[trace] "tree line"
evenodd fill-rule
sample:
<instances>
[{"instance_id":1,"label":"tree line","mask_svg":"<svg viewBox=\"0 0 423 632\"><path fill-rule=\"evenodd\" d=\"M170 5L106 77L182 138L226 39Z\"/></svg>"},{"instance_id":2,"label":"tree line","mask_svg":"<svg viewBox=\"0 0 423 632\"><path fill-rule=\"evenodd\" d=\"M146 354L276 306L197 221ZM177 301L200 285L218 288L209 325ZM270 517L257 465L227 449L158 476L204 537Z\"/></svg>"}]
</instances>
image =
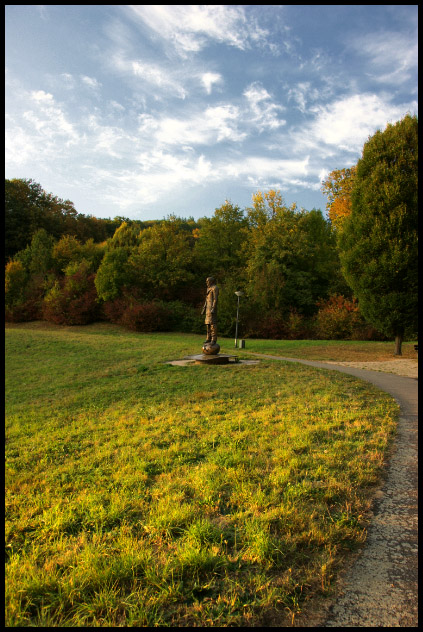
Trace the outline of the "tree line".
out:
<instances>
[{"instance_id":1,"label":"tree line","mask_svg":"<svg viewBox=\"0 0 423 632\"><path fill-rule=\"evenodd\" d=\"M318 209L306 210L295 205L287 206L279 190L254 193L251 206L244 209L227 200L210 216L196 220L170 216L162 220L146 222L118 217L108 221L77 213L72 203L45 193L40 185L30 180L6 180L6 318L10 320L44 319L63 324L85 324L102 318L140 331L175 330L199 333L205 329L198 311L204 299L206 276L215 275L220 286L219 315L219 335L234 335L236 291L242 290L241 327L242 337L381 339L414 335L417 328L416 286L417 208L417 117L408 117L371 137L364 147L362 157L355 167L330 173L322 187L328 198L328 219Z\"/></svg>"}]
</instances>

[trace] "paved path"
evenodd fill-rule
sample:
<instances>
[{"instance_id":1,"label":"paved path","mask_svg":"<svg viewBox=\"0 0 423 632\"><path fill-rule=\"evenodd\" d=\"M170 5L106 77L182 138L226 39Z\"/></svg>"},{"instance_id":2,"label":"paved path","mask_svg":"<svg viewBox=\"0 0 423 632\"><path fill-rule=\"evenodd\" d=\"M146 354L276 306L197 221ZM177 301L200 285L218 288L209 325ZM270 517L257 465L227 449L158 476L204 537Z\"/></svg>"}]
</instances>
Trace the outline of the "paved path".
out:
<instances>
[{"instance_id":1,"label":"paved path","mask_svg":"<svg viewBox=\"0 0 423 632\"><path fill-rule=\"evenodd\" d=\"M416 379L390 374L321 362L258 354L252 355L300 363L324 369L337 370L370 382L394 397L400 405L400 415L394 449L388 463L387 476L375 497L372 517L363 551L348 570L340 583L338 596L324 621L315 627L418 627L417 537L418 519L417 499L418 473L417 469L418 383Z\"/></svg>"}]
</instances>

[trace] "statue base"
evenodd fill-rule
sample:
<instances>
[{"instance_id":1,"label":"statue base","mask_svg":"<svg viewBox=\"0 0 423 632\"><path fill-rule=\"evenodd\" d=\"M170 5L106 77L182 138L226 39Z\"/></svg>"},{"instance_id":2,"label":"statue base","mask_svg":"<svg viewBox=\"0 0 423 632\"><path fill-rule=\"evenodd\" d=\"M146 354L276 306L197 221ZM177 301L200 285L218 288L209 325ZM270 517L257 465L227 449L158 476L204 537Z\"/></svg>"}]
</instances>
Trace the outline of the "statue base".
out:
<instances>
[{"instance_id":1,"label":"statue base","mask_svg":"<svg viewBox=\"0 0 423 632\"><path fill-rule=\"evenodd\" d=\"M218 365L233 363L237 363L239 360L238 356L236 356L225 354L203 354L198 355L186 356L185 360L189 360L194 361L195 364Z\"/></svg>"}]
</instances>

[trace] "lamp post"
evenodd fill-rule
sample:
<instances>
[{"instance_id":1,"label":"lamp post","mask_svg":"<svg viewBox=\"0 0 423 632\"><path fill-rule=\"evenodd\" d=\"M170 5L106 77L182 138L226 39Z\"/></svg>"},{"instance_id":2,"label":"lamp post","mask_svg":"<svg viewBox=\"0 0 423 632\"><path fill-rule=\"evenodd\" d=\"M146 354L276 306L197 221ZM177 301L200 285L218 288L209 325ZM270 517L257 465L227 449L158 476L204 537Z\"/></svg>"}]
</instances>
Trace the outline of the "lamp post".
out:
<instances>
[{"instance_id":1,"label":"lamp post","mask_svg":"<svg viewBox=\"0 0 423 632\"><path fill-rule=\"evenodd\" d=\"M236 323L235 342L235 348L237 347L238 327L239 307L239 298L245 294L241 291L237 291L236 290L235 295L237 295L238 300L237 301L237 312Z\"/></svg>"}]
</instances>

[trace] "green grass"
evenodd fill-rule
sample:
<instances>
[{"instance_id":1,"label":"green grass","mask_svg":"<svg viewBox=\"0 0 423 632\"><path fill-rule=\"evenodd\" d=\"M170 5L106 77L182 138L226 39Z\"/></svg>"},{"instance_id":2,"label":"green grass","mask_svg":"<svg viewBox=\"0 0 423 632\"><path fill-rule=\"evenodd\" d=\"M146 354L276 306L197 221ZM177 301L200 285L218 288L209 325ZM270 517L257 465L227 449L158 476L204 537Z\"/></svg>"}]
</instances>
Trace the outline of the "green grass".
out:
<instances>
[{"instance_id":1,"label":"green grass","mask_svg":"<svg viewBox=\"0 0 423 632\"><path fill-rule=\"evenodd\" d=\"M394 356L394 342L365 341L305 340L266 340L246 339L246 350L237 350L242 353L254 352L288 357L322 361L388 361L400 358L400 356ZM402 359L413 359L417 361L417 354L414 348L417 341L412 342L408 341L402 344Z\"/></svg>"},{"instance_id":2,"label":"green grass","mask_svg":"<svg viewBox=\"0 0 423 632\"><path fill-rule=\"evenodd\" d=\"M382 473L384 457L394 432L399 408L391 397L350 376L267 359L255 365L200 366L174 367L163 362L199 352L204 337L192 335L131 333L107 323L68 328L34 322L6 327L6 626L229 626L290 625L309 600L329 594L342 560L365 541L370 492ZM233 341L220 341L223 352L232 352Z\"/></svg>"}]
</instances>

